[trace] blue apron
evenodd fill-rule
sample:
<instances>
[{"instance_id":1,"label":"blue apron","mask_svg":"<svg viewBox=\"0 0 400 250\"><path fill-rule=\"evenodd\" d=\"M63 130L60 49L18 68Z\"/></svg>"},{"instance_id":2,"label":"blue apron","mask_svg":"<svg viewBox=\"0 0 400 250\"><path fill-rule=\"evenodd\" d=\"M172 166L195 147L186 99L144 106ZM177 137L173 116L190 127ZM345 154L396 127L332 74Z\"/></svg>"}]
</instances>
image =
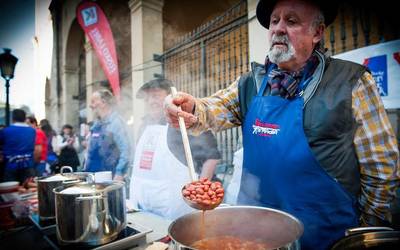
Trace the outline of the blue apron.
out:
<instances>
[{"instance_id":1,"label":"blue apron","mask_svg":"<svg viewBox=\"0 0 400 250\"><path fill-rule=\"evenodd\" d=\"M32 153L29 153L25 154L19 154L7 156L5 157L6 163L6 169L11 170L16 170L30 168L34 166L33 154Z\"/></svg>"},{"instance_id":2,"label":"blue apron","mask_svg":"<svg viewBox=\"0 0 400 250\"><path fill-rule=\"evenodd\" d=\"M49 135L47 138L47 156L46 161L50 166L50 168L53 172L57 167L59 162L58 161L58 157L56 153L55 153L52 145L53 135Z\"/></svg>"},{"instance_id":3,"label":"blue apron","mask_svg":"<svg viewBox=\"0 0 400 250\"><path fill-rule=\"evenodd\" d=\"M345 229L353 227L358 225L358 216L356 212L355 199L348 194L335 180L326 173L317 161L310 148L303 127L303 108L304 102L301 94L292 100L288 100L277 96L263 96L267 83L268 74L266 74L258 94L253 98L252 103L244 121L243 130L244 158L241 186L238 198L238 204L244 204L275 208L285 211L297 217L304 224L304 233L300 240L303 249L326 249L339 239L344 236ZM302 90L308 83L303 79L300 84Z\"/></svg>"},{"instance_id":4,"label":"blue apron","mask_svg":"<svg viewBox=\"0 0 400 250\"><path fill-rule=\"evenodd\" d=\"M91 172L108 171L112 171L114 177L114 175L116 166L118 162L119 156L119 152L114 141L112 134L106 128L108 123L104 122L95 123L91 129L87 158L86 171Z\"/></svg>"}]
</instances>

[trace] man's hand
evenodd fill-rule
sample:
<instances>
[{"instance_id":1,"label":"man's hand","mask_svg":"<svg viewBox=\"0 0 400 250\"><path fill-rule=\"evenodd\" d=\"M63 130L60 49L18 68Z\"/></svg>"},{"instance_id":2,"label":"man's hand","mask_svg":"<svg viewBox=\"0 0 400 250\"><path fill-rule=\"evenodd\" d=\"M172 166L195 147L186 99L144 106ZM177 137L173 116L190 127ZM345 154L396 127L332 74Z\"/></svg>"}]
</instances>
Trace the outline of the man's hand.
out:
<instances>
[{"instance_id":1,"label":"man's hand","mask_svg":"<svg viewBox=\"0 0 400 250\"><path fill-rule=\"evenodd\" d=\"M175 128L179 128L178 117L183 117L185 122L186 128L190 128L197 122L197 118L193 114L195 106L195 98L187 93L179 92L174 98L170 95L165 98L164 105L164 110L167 121Z\"/></svg>"},{"instance_id":2,"label":"man's hand","mask_svg":"<svg viewBox=\"0 0 400 250\"><path fill-rule=\"evenodd\" d=\"M74 138L68 138L67 142L69 146L72 146L74 142Z\"/></svg>"}]
</instances>

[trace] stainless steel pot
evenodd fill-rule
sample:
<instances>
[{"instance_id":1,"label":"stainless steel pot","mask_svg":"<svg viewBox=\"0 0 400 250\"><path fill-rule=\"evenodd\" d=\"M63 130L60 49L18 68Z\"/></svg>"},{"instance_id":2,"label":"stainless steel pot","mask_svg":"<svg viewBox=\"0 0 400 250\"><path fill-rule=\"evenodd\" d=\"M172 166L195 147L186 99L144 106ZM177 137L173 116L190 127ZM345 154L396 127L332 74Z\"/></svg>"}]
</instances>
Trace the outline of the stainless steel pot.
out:
<instances>
[{"instance_id":1,"label":"stainless steel pot","mask_svg":"<svg viewBox=\"0 0 400 250\"><path fill-rule=\"evenodd\" d=\"M361 227L357 228L353 228L346 231L346 237L336 242L332 248L332 250L344 250L342 249L351 250L360 250L364 249L373 250L382 249L389 250L400 249L400 231L395 231L391 228L383 227Z\"/></svg>"},{"instance_id":2,"label":"stainless steel pot","mask_svg":"<svg viewBox=\"0 0 400 250\"><path fill-rule=\"evenodd\" d=\"M126 226L126 211L124 182L114 181L98 183L91 184L87 183L79 183L72 186L61 186L54 189L56 206L56 228L58 241L64 245L71 244L88 245L93 246L107 243L115 239L118 235Z\"/></svg>"},{"instance_id":3,"label":"stainless steel pot","mask_svg":"<svg viewBox=\"0 0 400 250\"><path fill-rule=\"evenodd\" d=\"M181 217L172 222L168 230L171 241L171 249L179 250L184 249L195 249L190 247L195 242L204 238L228 236L257 242L266 244L269 249L300 249L300 244L298 240L301 236L303 232L303 226L301 222L293 216L287 213L278 210L260 207L242 206L227 207L219 208L205 212L204 217L204 231L202 231L202 211L196 212Z\"/></svg>"},{"instance_id":4,"label":"stainless steel pot","mask_svg":"<svg viewBox=\"0 0 400 250\"><path fill-rule=\"evenodd\" d=\"M68 166L63 166L60 171L62 173L51 176L45 177L41 177L37 179L38 189L39 214L41 220L55 219L55 203L54 198L53 189L61 185L66 184L72 184L76 183L80 181L85 181L89 173L72 173L72 168ZM65 170L70 170L67 174Z\"/></svg>"}]
</instances>

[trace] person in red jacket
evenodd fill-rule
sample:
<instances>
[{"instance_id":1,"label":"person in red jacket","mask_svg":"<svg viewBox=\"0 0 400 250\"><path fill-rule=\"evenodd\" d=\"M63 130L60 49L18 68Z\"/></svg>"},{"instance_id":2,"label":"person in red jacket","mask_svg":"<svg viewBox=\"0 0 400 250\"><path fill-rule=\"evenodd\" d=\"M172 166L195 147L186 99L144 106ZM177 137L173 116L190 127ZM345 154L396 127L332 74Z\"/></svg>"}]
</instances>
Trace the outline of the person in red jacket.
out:
<instances>
[{"instance_id":1,"label":"person in red jacket","mask_svg":"<svg viewBox=\"0 0 400 250\"><path fill-rule=\"evenodd\" d=\"M47 144L48 142L47 137L43 131L38 127L37 119L33 116L28 116L26 119L26 123L32 127L36 129L36 136L35 143L34 158L37 176L43 176L45 172L46 163L47 155Z\"/></svg>"}]
</instances>

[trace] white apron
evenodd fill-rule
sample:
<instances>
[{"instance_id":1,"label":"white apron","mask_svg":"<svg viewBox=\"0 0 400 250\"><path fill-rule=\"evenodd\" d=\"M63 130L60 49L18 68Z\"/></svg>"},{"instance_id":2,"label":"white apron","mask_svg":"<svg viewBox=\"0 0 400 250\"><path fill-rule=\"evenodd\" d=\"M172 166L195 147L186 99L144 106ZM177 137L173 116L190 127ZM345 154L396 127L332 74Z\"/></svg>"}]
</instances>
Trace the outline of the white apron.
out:
<instances>
[{"instance_id":1,"label":"white apron","mask_svg":"<svg viewBox=\"0 0 400 250\"><path fill-rule=\"evenodd\" d=\"M173 220L183 215L193 211L183 200L181 193L182 186L191 182L187 167L180 162L170 151L167 144L167 135L168 125L152 125L147 126L137 145L134 162L130 187L130 202L135 208L140 209L154 213L166 218Z\"/></svg>"},{"instance_id":2,"label":"white apron","mask_svg":"<svg viewBox=\"0 0 400 250\"><path fill-rule=\"evenodd\" d=\"M228 204L232 205L236 205L240 187L241 183L242 172L243 158L243 148L238 149L234 154L233 161L234 171L230 182L226 190L225 197L225 202Z\"/></svg>"}]
</instances>

